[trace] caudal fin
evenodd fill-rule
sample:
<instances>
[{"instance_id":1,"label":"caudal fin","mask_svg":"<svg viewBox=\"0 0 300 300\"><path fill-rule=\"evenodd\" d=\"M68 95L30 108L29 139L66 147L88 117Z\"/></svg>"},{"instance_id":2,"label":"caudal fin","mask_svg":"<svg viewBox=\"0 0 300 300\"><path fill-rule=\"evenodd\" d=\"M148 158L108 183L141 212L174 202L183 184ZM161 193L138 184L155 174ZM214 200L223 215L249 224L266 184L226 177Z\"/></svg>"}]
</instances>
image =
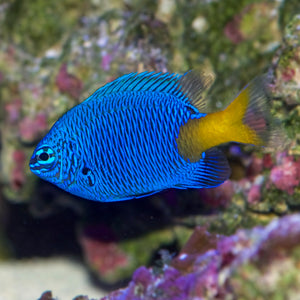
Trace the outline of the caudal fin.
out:
<instances>
[{"instance_id":1,"label":"caudal fin","mask_svg":"<svg viewBox=\"0 0 300 300\"><path fill-rule=\"evenodd\" d=\"M230 126L232 131L232 141L248 144L263 146L267 146L269 143L274 132L274 122L270 113L270 97L267 86L268 84L266 77L262 76L254 79L242 90L236 98L223 112L223 113L227 115L231 122Z\"/></svg>"},{"instance_id":2,"label":"caudal fin","mask_svg":"<svg viewBox=\"0 0 300 300\"><path fill-rule=\"evenodd\" d=\"M274 130L274 120L271 115L270 110L270 95L268 91L268 82L266 76L262 76L256 78L249 83L229 105L228 107L221 111L210 113L203 117L191 119L181 127L179 136L177 142L179 153L185 158L193 162L201 159L201 153L209 149L224 143L233 142L263 146L270 146L270 144L275 144L276 139L274 139L277 135L278 130Z\"/></svg>"}]
</instances>

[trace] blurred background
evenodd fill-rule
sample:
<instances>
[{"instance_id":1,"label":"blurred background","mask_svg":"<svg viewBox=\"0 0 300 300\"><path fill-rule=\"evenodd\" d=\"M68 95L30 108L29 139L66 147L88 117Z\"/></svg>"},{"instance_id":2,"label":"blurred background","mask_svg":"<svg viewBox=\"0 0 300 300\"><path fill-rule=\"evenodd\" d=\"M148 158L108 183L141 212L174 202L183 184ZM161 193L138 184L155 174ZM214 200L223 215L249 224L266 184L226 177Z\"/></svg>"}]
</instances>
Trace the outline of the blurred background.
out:
<instances>
[{"instance_id":1,"label":"blurred background","mask_svg":"<svg viewBox=\"0 0 300 300\"><path fill-rule=\"evenodd\" d=\"M65 0L0 0L0 245L0 299L36 299L47 289L60 299L70 299L80 294L99 298L113 289L126 286L136 268L142 265L160 267L165 251L176 256L186 242L196 226L204 226L210 232L225 235L234 234L237 229L265 225L275 218L298 212L300 208L300 141L300 2L296 0L239 0L125 0L91 0L87 1ZM212 110L223 109L244 85L256 76L266 72L272 79L272 114L276 116L282 130L277 149L260 149L232 144L223 147L232 168L231 178L218 188L206 190L167 191L142 199L105 204L77 198L39 179L30 172L28 162L35 146L62 114L83 100L103 84L129 72L156 71L183 73L191 69L203 69L216 74L216 80L209 95Z\"/></svg>"}]
</instances>

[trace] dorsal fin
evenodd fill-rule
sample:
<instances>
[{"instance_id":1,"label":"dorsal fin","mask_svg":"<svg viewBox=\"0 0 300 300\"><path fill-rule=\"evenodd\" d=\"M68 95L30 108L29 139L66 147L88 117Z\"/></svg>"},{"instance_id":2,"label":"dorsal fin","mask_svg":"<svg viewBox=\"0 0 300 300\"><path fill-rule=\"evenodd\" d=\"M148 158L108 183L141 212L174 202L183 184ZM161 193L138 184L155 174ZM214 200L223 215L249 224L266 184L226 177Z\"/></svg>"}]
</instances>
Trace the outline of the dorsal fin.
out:
<instances>
[{"instance_id":1,"label":"dorsal fin","mask_svg":"<svg viewBox=\"0 0 300 300\"><path fill-rule=\"evenodd\" d=\"M129 91L133 92L144 91L151 91L164 92L178 95L181 92L178 90L179 80L182 76L182 75L167 73L160 73L150 72L146 71L141 73L132 73L124 75L107 84L100 88L92 95L85 101L91 100L90 98L96 97L100 97L111 94Z\"/></svg>"},{"instance_id":2,"label":"dorsal fin","mask_svg":"<svg viewBox=\"0 0 300 300\"><path fill-rule=\"evenodd\" d=\"M203 95L206 90L211 86L214 78L211 74L207 74L194 71L190 71L182 75L171 73L164 73L146 72L148 71L141 73L132 73L124 75L98 89L97 91L85 100L86 101L112 94L129 91L133 92L144 91L152 91L168 93L178 97L181 97L183 101L190 104L201 112L204 112L206 105L205 97Z\"/></svg>"},{"instance_id":3,"label":"dorsal fin","mask_svg":"<svg viewBox=\"0 0 300 300\"><path fill-rule=\"evenodd\" d=\"M207 113L207 100L206 93L212 85L215 79L214 73L206 73L198 71L193 70L184 74L179 80L180 84L180 88L184 95L188 98L190 103L195 107L202 113Z\"/></svg>"}]
</instances>

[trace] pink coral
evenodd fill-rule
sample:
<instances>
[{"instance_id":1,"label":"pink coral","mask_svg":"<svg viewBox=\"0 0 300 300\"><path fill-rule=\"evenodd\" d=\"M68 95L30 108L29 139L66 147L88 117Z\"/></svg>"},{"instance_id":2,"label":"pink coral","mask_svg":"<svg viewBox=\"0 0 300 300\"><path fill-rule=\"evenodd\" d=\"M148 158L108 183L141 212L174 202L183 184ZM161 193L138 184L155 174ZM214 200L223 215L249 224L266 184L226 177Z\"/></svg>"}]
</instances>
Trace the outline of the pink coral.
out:
<instances>
[{"instance_id":1,"label":"pink coral","mask_svg":"<svg viewBox=\"0 0 300 300\"><path fill-rule=\"evenodd\" d=\"M247 178L249 178L249 177L253 179L254 177L262 172L263 168L263 159L258 157L254 156L250 164L247 169Z\"/></svg>"},{"instance_id":2,"label":"pink coral","mask_svg":"<svg viewBox=\"0 0 300 300\"><path fill-rule=\"evenodd\" d=\"M83 86L82 82L80 79L73 75L67 72L67 65L63 63L56 78L56 84L60 91L60 92L65 93L69 95L75 99L78 99L82 90Z\"/></svg>"},{"instance_id":3,"label":"pink coral","mask_svg":"<svg viewBox=\"0 0 300 300\"><path fill-rule=\"evenodd\" d=\"M86 238L81 242L88 264L101 275L105 275L109 273L115 272L116 269L127 266L128 264L128 258L124 252L119 248L117 243L111 242L104 242Z\"/></svg>"},{"instance_id":4,"label":"pink coral","mask_svg":"<svg viewBox=\"0 0 300 300\"><path fill-rule=\"evenodd\" d=\"M22 140L28 141L32 141L36 139L40 133L43 133L48 128L46 115L42 113L36 115L35 119L33 119L27 116L19 123L19 130Z\"/></svg>"},{"instance_id":5,"label":"pink coral","mask_svg":"<svg viewBox=\"0 0 300 300\"><path fill-rule=\"evenodd\" d=\"M280 164L272 168L270 176L270 181L279 189L286 192L291 195L294 193L294 188L299 185L300 181L300 160L294 161L294 158L291 156L283 156L285 155L278 157Z\"/></svg>"},{"instance_id":6,"label":"pink coral","mask_svg":"<svg viewBox=\"0 0 300 300\"><path fill-rule=\"evenodd\" d=\"M252 204L255 204L259 202L261 198L261 186L256 184L255 184L253 185L252 185L249 192L247 197L247 201Z\"/></svg>"},{"instance_id":7,"label":"pink coral","mask_svg":"<svg viewBox=\"0 0 300 300\"><path fill-rule=\"evenodd\" d=\"M80 240L84 253L86 259L88 263L98 274L102 275L106 275L114 272L119 268L126 267L128 264L128 258L126 254L120 249L118 245L117 240L110 228L104 225L99 224L98 226L91 226L87 227L81 235Z\"/></svg>"},{"instance_id":8,"label":"pink coral","mask_svg":"<svg viewBox=\"0 0 300 300\"><path fill-rule=\"evenodd\" d=\"M241 31L240 30L239 26L240 28L241 19L242 19L240 15L238 15L231 21L227 23L224 29L224 33L225 35L232 43L237 44L238 44L244 40L244 38Z\"/></svg>"},{"instance_id":9,"label":"pink coral","mask_svg":"<svg viewBox=\"0 0 300 300\"><path fill-rule=\"evenodd\" d=\"M271 154L267 153L269 154L265 154L263 157L263 167L268 169L272 168L274 164Z\"/></svg>"},{"instance_id":10,"label":"pink coral","mask_svg":"<svg viewBox=\"0 0 300 300\"><path fill-rule=\"evenodd\" d=\"M296 73L297 72L293 69L288 67L288 68L285 69L282 73L282 80L285 82L291 81L294 77Z\"/></svg>"}]
</instances>

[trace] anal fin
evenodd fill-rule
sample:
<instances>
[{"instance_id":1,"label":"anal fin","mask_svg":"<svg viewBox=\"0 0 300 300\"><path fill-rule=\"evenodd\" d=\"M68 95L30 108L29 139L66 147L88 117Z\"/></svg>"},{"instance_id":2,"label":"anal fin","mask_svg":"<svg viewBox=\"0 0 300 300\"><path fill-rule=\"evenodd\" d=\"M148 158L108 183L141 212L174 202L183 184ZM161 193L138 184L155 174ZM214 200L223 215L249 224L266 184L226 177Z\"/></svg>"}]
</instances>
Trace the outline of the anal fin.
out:
<instances>
[{"instance_id":1,"label":"anal fin","mask_svg":"<svg viewBox=\"0 0 300 300\"><path fill-rule=\"evenodd\" d=\"M204 153L202 159L198 163L194 163L195 167L190 178L187 179L185 183L177 187L181 188L209 188L218 186L228 179L230 175L231 171L226 157L223 152L216 148L211 148Z\"/></svg>"}]
</instances>

